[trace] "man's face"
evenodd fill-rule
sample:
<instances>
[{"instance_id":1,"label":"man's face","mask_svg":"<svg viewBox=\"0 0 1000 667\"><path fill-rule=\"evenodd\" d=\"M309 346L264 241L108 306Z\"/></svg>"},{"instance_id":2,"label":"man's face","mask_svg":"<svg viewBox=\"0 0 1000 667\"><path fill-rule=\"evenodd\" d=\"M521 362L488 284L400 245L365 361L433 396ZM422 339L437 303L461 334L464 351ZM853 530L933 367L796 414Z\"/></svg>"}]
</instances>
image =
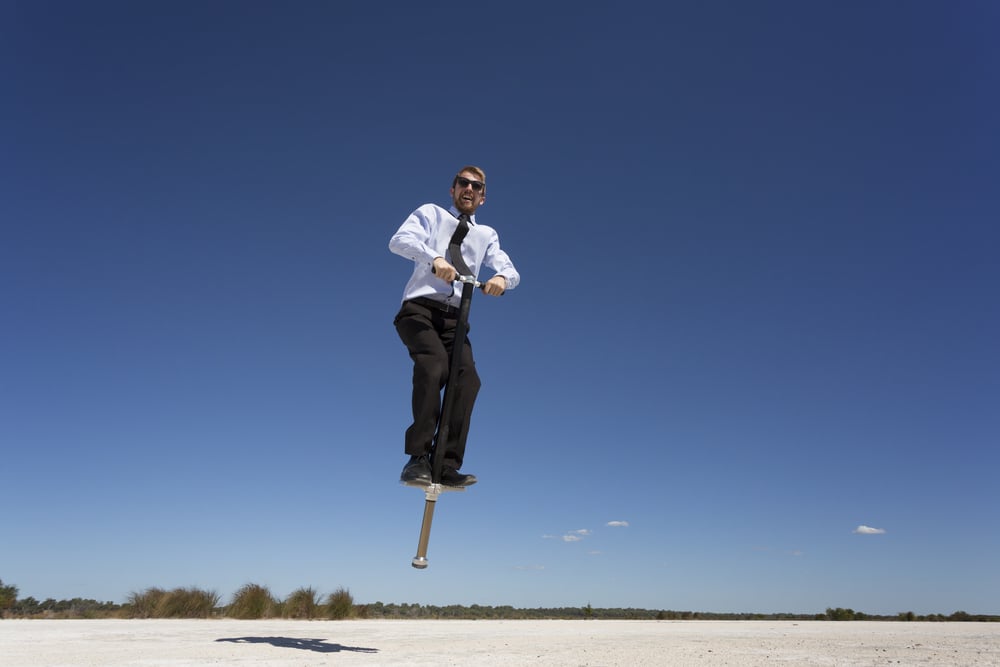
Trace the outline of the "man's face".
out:
<instances>
[{"instance_id":1,"label":"man's face","mask_svg":"<svg viewBox=\"0 0 1000 667\"><path fill-rule=\"evenodd\" d=\"M485 200L485 185L474 172L464 171L458 175L455 183L451 189L451 193L455 207L461 213L472 215L475 211Z\"/></svg>"}]
</instances>

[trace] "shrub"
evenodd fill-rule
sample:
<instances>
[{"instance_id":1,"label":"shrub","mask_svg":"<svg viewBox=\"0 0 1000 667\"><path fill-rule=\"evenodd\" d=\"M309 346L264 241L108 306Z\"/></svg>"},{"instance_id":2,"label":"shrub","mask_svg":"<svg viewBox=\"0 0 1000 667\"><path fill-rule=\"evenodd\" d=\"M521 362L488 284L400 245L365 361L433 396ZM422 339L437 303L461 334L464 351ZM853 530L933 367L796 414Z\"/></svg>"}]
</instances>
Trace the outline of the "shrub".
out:
<instances>
[{"instance_id":1,"label":"shrub","mask_svg":"<svg viewBox=\"0 0 1000 667\"><path fill-rule=\"evenodd\" d=\"M207 591L194 588L178 588L168 591L153 587L139 593L131 593L125 606L122 611L123 616L131 618L208 618L219 604L220 596L214 591Z\"/></svg>"},{"instance_id":2,"label":"shrub","mask_svg":"<svg viewBox=\"0 0 1000 667\"><path fill-rule=\"evenodd\" d=\"M128 598L126 616L132 618L154 618L160 603L166 594L165 590L155 587L151 587L140 593L134 592L130 593Z\"/></svg>"},{"instance_id":3,"label":"shrub","mask_svg":"<svg viewBox=\"0 0 1000 667\"><path fill-rule=\"evenodd\" d=\"M193 588L176 588L163 596L159 601L156 608L156 617L161 618L207 618L211 616L214 610L218 605L220 598L216 591L206 591Z\"/></svg>"},{"instance_id":4,"label":"shrub","mask_svg":"<svg viewBox=\"0 0 1000 667\"><path fill-rule=\"evenodd\" d=\"M239 619L256 619L273 617L277 610L278 604L267 588L256 584L246 584L235 593L232 601L227 610L227 616Z\"/></svg>"},{"instance_id":5,"label":"shrub","mask_svg":"<svg viewBox=\"0 0 1000 667\"><path fill-rule=\"evenodd\" d=\"M2 580L0 580L0 617L2 617L3 612L15 606L17 602L19 590L15 585L4 585Z\"/></svg>"},{"instance_id":6,"label":"shrub","mask_svg":"<svg viewBox=\"0 0 1000 667\"><path fill-rule=\"evenodd\" d=\"M353 599L349 591L343 588L339 588L328 596L326 604L326 614L329 619L334 620L342 620L350 617L353 609Z\"/></svg>"},{"instance_id":7,"label":"shrub","mask_svg":"<svg viewBox=\"0 0 1000 667\"><path fill-rule=\"evenodd\" d=\"M317 593L315 589L310 588L300 588L294 591L285 601L283 605L283 616L295 619L308 619L316 617L318 608Z\"/></svg>"}]
</instances>

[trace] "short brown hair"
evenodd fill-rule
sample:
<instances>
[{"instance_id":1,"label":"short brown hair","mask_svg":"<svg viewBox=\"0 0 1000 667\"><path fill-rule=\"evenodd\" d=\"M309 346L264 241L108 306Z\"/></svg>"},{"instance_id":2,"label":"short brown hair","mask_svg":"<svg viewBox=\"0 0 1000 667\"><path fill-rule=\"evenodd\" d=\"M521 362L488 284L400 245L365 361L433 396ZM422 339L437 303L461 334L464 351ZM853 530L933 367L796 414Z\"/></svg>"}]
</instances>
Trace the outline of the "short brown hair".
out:
<instances>
[{"instance_id":1,"label":"short brown hair","mask_svg":"<svg viewBox=\"0 0 1000 667\"><path fill-rule=\"evenodd\" d=\"M460 169L453 179L452 187L454 188L457 183L457 180L463 172L471 172L477 175L480 180L485 184L486 180L485 173L481 168L471 165L467 165Z\"/></svg>"}]
</instances>

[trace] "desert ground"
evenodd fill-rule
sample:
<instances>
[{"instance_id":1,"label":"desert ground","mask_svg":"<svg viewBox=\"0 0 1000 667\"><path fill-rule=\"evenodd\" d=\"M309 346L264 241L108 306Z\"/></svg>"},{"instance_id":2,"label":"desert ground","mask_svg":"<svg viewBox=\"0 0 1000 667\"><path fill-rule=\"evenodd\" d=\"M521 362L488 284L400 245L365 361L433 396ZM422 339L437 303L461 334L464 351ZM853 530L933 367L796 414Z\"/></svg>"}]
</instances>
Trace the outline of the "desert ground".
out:
<instances>
[{"instance_id":1,"label":"desert ground","mask_svg":"<svg viewBox=\"0 0 1000 667\"><path fill-rule=\"evenodd\" d=\"M281 667L303 665L464 665L487 666L535 665L556 666L720 665L741 666L772 665L967 665L1000 666L1000 623L947 623L775 621L570 621L356 620L351 621L229 620L1 620L0 625L0 667L115 667L225 665Z\"/></svg>"}]
</instances>

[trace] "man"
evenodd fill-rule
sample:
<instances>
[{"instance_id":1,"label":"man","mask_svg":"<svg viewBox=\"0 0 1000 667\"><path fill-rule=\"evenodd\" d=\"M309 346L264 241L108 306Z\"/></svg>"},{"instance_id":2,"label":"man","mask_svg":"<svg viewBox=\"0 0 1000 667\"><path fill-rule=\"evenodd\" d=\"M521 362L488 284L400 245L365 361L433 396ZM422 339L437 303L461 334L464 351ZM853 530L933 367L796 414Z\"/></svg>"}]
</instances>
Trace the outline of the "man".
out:
<instances>
[{"instance_id":1,"label":"man","mask_svg":"<svg viewBox=\"0 0 1000 667\"><path fill-rule=\"evenodd\" d=\"M480 386L469 339L460 341L462 362L455 386L450 389L455 395L446 443L435 442L441 410L441 389L447 384L462 287L453 281L462 274L456 266L467 269L476 277L484 264L495 273L482 288L487 295L499 296L519 284L519 275L507 254L501 250L497 233L490 227L476 223L475 211L485 202L486 189L483 169L467 165L454 177L451 188L452 205L449 210L433 204L422 205L408 217L389 241L390 251L414 262L414 270L404 290L402 306L393 323L414 364L412 404L413 422L405 433L405 453L411 456L400 475L403 483L430 484L432 479L431 455L443 456L441 483L447 486L469 486L477 481L474 475L461 473L471 414ZM453 258L448 248L454 238L460 242L461 258ZM468 230L463 238L455 232L460 228Z\"/></svg>"}]
</instances>

